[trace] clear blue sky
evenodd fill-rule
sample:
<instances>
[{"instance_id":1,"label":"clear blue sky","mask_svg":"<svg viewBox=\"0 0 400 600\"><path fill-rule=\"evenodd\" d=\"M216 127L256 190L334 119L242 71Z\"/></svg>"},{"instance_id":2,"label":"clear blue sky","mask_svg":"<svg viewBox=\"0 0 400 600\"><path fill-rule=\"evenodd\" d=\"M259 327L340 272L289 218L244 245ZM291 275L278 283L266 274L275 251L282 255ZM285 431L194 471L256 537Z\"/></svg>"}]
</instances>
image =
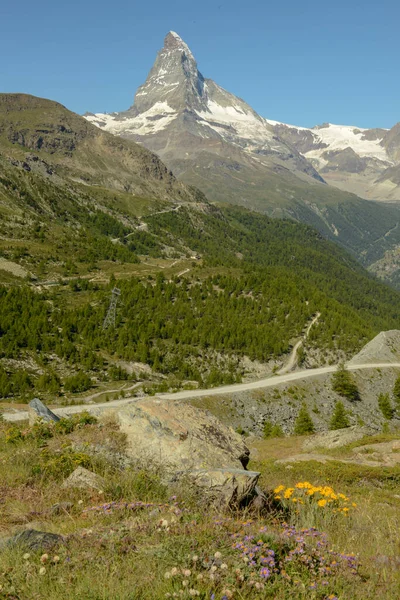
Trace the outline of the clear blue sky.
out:
<instances>
[{"instance_id":1,"label":"clear blue sky","mask_svg":"<svg viewBox=\"0 0 400 600\"><path fill-rule=\"evenodd\" d=\"M178 1L74 0L59 2L55 0L2 0L0 10L0 91L28 93L57 100L76 112L110 112L129 108L138 85L143 83L167 32L176 30L193 51L202 73L245 100L262 115L268 118L304 126L313 126L327 121L364 127L390 127L400 120L399 34L400 24L400 3L396 0L335 0L327 2L312 0L227 0Z\"/></svg>"}]
</instances>

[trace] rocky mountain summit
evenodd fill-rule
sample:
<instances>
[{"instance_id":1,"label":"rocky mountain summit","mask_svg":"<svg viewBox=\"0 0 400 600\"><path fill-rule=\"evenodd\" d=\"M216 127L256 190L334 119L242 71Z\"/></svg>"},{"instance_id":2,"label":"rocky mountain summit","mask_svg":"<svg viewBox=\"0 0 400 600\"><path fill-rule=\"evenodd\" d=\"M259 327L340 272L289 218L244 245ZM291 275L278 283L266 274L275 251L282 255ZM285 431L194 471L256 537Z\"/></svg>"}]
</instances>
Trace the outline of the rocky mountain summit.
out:
<instances>
[{"instance_id":1,"label":"rocky mountain summit","mask_svg":"<svg viewBox=\"0 0 400 600\"><path fill-rule=\"evenodd\" d=\"M238 204L277 217L287 217L310 224L326 237L336 241L355 254L365 265L382 274L381 264L374 268L375 262L384 259L389 265L391 280L399 267L391 253L400 245L400 205L381 201L397 200L399 130L366 130L328 125L307 129L290 126L266 119L259 115L244 101L201 74L191 50L177 33L170 31L145 82L137 91L133 104L127 111L109 114L86 114L85 118L100 129L137 142L156 153L179 179L200 189L211 202ZM381 202L362 200L355 193Z\"/></svg>"},{"instance_id":2,"label":"rocky mountain summit","mask_svg":"<svg viewBox=\"0 0 400 600\"><path fill-rule=\"evenodd\" d=\"M190 150L190 159L205 152L232 160L232 146L236 148L237 161L244 161L250 168L263 164L269 168L283 169L323 181L314 168L289 144L275 134L273 126L255 112L248 104L222 88L210 79L205 79L198 69L195 58L186 43L174 32L169 32L145 83L137 91L133 105L128 111L109 115L86 115L87 120L110 132L139 141L159 154L162 159L176 171L182 171L177 164L178 160L186 161Z\"/></svg>"},{"instance_id":3,"label":"rocky mountain summit","mask_svg":"<svg viewBox=\"0 0 400 600\"><path fill-rule=\"evenodd\" d=\"M208 150L231 159L220 146L221 142L240 148L247 156L269 168L284 168L299 175L304 174L343 190L371 200L400 200L399 174L400 162L400 124L389 130L381 128L369 129L325 123L309 129L277 122L261 117L244 101L223 89L211 79L205 79L198 69L196 61L189 47L176 33L171 31L167 36L146 81L138 90L132 108L122 113L86 115L88 120L109 131L142 142L168 162L187 159L188 145L191 156ZM171 131L180 141L171 147ZM190 142L188 136L198 137L196 149Z\"/></svg>"}]
</instances>

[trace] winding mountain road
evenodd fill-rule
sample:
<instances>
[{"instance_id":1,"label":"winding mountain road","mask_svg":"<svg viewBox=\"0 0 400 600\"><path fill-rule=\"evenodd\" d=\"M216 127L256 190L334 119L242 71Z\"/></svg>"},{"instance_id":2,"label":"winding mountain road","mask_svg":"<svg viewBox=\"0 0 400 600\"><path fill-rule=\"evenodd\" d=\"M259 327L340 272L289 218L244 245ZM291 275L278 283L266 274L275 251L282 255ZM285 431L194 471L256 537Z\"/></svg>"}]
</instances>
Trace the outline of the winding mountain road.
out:
<instances>
[{"instance_id":1,"label":"winding mountain road","mask_svg":"<svg viewBox=\"0 0 400 600\"><path fill-rule=\"evenodd\" d=\"M332 373L337 370L337 365L332 366L302 370L281 375L273 375L263 379L251 382L223 386L209 389L187 390L174 393L167 393L158 395L157 398L171 400L184 400L202 397L228 394L266 388L274 387L280 384L314 377L325 374ZM119 407L134 402L137 398L125 398L118 400L114 400L106 403L88 404L79 405L59 408L54 410L54 413L61 417L85 411L96 414L112 408ZM355 371L369 369L373 369L400 368L400 362L392 363L370 363L355 365L347 365L348 371ZM18 410L20 411L3 413L3 418L8 421L15 422L28 419L28 411Z\"/></svg>"},{"instance_id":2,"label":"winding mountain road","mask_svg":"<svg viewBox=\"0 0 400 600\"><path fill-rule=\"evenodd\" d=\"M278 375L282 375L291 371L294 369L297 363L297 353L299 348L301 347L308 337L311 329L315 323L319 320L321 314L318 312L312 320L308 326L303 337L297 342L293 348L289 358L288 363L277 372Z\"/></svg>"}]
</instances>

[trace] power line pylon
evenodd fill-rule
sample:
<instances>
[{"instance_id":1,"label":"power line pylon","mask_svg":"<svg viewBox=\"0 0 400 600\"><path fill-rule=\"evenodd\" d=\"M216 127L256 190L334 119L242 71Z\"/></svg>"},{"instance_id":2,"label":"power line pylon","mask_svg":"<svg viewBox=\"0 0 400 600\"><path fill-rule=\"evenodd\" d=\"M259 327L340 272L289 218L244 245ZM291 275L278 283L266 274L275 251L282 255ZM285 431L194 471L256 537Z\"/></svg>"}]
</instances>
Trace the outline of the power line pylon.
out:
<instances>
[{"instance_id":1,"label":"power line pylon","mask_svg":"<svg viewBox=\"0 0 400 600\"><path fill-rule=\"evenodd\" d=\"M103 323L103 331L111 327L115 327L116 310L117 302L118 304L118 299L121 294L121 290L115 287L112 291L110 303L106 316Z\"/></svg>"}]
</instances>

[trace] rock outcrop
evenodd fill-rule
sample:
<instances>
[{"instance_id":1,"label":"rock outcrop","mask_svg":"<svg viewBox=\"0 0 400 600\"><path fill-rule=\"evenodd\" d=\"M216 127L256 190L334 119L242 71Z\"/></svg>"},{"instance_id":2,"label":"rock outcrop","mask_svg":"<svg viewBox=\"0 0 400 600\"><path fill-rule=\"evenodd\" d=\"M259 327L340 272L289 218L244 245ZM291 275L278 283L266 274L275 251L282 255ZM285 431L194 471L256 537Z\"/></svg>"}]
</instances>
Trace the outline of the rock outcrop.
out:
<instances>
[{"instance_id":1,"label":"rock outcrop","mask_svg":"<svg viewBox=\"0 0 400 600\"><path fill-rule=\"evenodd\" d=\"M359 440L366 436L371 434L373 430L367 427L352 426L347 428L325 432L308 437L303 444L303 448L306 450L313 450L317 448L321 448L330 449L342 447Z\"/></svg>"},{"instance_id":2,"label":"rock outcrop","mask_svg":"<svg viewBox=\"0 0 400 600\"><path fill-rule=\"evenodd\" d=\"M126 406L117 412L121 430L127 435L128 445L128 455L139 460L161 464L166 471L175 472L187 472L198 469L221 468L244 469L249 461L249 452L242 439L234 430L225 426L215 417L186 403L154 399L145 399Z\"/></svg>"},{"instance_id":3,"label":"rock outcrop","mask_svg":"<svg viewBox=\"0 0 400 600\"><path fill-rule=\"evenodd\" d=\"M37 398L34 398L29 404L28 410L29 418L29 424L32 425L38 420L40 419L47 422L52 421L57 422L61 419L54 413Z\"/></svg>"},{"instance_id":4,"label":"rock outcrop","mask_svg":"<svg viewBox=\"0 0 400 600\"><path fill-rule=\"evenodd\" d=\"M42 551L51 549L64 541L63 537L57 534L47 532L43 532L32 529L28 529L4 541L0 544L0 548L12 548L20 546L24 547L33 551Z\"/></svg>"},{"instance_id":5,"label":"rock outcrop","mask_svg":"<svg viewBox=\"0 0 400 600\"><path fill-rule=\"evenodd\" d=\"M239 469L202 469L190 472L190 478L197 487L204 491L207 500L218 502L219 506L233 508L247 504L258 495L256 487L260 473Z\"/></svg>"},{"instance_id":6,"label":"rock outcrop","mask_svg":"<svg viewBox=\"0 0 400 600\"><path fill-rule=\"evenodd\" d=\"M205 502L218 504L226 508L238 507L248 503L258 496L257 485L259 473L247 471L246 467L249 459L249 451L242 439L233 429L224 425L214 416L187 403L155 399L144 399L128 405L116 413L122 430L127 436L129 457L147 465L161 466L168 481L175 481L183 479L201 491Z\"/></svg>"}]
</instances>

